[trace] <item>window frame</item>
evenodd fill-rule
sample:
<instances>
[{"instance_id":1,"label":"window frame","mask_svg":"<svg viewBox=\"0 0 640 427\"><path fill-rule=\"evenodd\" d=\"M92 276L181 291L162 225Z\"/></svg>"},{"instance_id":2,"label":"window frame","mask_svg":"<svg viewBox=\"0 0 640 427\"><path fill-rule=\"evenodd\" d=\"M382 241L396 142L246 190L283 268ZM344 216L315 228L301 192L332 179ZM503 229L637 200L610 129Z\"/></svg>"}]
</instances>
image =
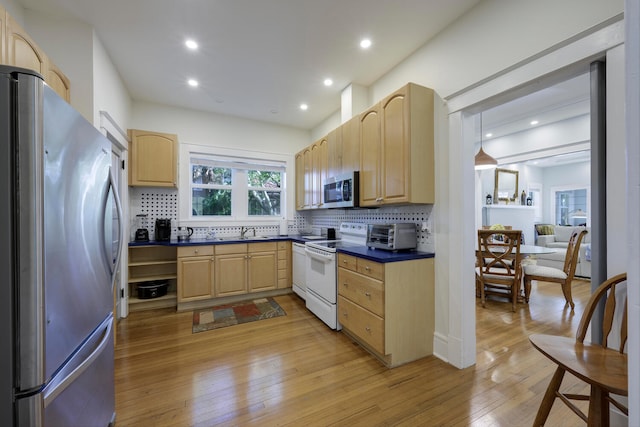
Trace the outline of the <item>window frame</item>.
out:
<instances>
[{"instance_id":1,"label":"window frame","mask_svg":"<svg viewBox=\"0 0 640 427\"><path fill-rule=\"evenodd\" d=\"M179 184L179 222L186 225L199 226L223 225L227 226L248 224L255 225L271 225L278 224L280 220L293 216L294 203L289 202L292 198L294 174L294 155L284 155L273 153L258 153L212 146L204 146L192 144L181 144L180 151ZM241 168L232 168L232 213L228 216L192 215L192 158L199 157L204 159L234 161L244 164ZM282 173L280 189L280 215L249 215L249 184L247 174L247 170L274 170ZM239 189L243 196L234 195ZM265 190L275 190L269 187Z\"/></svg>"}]
</instances>

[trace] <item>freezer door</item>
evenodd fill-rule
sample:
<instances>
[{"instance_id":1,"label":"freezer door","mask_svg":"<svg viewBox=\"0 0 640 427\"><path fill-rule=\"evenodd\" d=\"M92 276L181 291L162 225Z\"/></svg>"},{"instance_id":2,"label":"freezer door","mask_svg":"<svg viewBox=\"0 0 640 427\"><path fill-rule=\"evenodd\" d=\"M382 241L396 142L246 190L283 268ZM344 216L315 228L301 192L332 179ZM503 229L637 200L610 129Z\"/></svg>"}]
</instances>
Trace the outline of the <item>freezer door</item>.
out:
<instances>
[{"instance_id":1,"label":"freezer door","mask_svg":"<svg viewBox=\"0 0 640 427\"><path fill-rule=\"evenodd\" d=\"M114 419L115 396L113 376L114 364L113 317L111 314L89 338L75 355L56 375L44 390L44 426L49 427L67 427L71 426L94 427L104 427L109 425Z\"/></svg>"},{"instance_id":2,"label":"freezer door","mask_svg":"<svg viewBox=\"0 0 640 427\"><path fill-rule=\"evenodd\" d=\"M45 376L48 380L105 318L113 309L112 275L114 260L111 252L106 250L105 233L106 213L112 211L109 205L111 150L110 142L68 104L56 95L49 87L45 87L43 112L44 170L44 235L45 251L44 256L45 329Z\"/></svg>"}]
</instances>

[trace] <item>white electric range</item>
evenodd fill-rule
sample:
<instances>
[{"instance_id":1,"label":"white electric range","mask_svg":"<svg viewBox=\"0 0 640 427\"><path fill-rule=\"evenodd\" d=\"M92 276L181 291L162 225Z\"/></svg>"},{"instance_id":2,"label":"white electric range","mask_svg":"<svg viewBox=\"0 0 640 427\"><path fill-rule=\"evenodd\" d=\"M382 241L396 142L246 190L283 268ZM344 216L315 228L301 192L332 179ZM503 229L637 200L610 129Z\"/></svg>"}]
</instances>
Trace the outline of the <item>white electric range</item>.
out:
<instances>
[{"instance_id":1,"label":"white electric range","mask_svg":"<svg viewBox=\"0 0 640 427\"><path fill-rule=\"evenodd\" d=\"M345 222L340 225L339 232L340 239L306 242L305 246L306 260L306 307L332 329L338 330L342 329L337 317L337 273L336 252L338 248L353 246L366 246L367 224Z\"/></svg>"}]
</instances>

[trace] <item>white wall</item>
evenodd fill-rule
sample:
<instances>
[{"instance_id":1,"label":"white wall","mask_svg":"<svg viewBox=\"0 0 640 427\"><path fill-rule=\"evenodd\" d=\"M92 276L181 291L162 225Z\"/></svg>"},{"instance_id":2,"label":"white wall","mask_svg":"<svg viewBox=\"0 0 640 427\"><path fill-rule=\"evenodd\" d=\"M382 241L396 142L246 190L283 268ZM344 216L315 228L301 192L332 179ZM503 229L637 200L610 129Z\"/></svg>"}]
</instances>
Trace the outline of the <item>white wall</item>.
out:
<instances>
[{"instance_id":1,"label":"white wall","mask_svg":"<svg viewBox=\"0 0 640 427\"><path fill-rule=\"evenodd\" d=\"M24 9L21 4L20 4L15 0L0 0L0 5L2 5L7 11L18 23L24 27Z\"/></svg>"},{"instance_id":2,"label":"white wall","mask_svg":"<svg viewBox=\"0 0 640 427\"><path fill-rule=\"evenodd\" d=\"M109 114L122 130L129 128L129 123L131 119L132 105L132 101L126 88L119 74L98 37L94 33L93 42L93 59L94 77L93 98L94 102L93 109L94 124L98 124L100 111L107 111Z\"/></svg>"},{"instance_id":3,"label":"white wall","mask_svg":"<svg viewBox=\"0 0 640 427\"><path fill-rule=\"evenodd\" d=\"M310 144L310 132L298 129L212 113L184 109L145 102L134 102L132 111L131 128L171 133L177 134L181 143L205 145L244 150L254 150L258 152L268 152L284 154L292 154Z\"/></svg>"}]
</instances>

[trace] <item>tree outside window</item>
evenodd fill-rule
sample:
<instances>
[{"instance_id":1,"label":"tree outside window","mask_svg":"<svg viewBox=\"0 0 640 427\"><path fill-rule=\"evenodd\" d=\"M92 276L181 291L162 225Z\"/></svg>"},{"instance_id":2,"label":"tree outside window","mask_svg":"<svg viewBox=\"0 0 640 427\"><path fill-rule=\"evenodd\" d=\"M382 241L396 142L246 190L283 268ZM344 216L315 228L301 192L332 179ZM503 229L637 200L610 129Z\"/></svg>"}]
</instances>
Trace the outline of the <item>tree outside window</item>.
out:
<instances>
[{"instance_id":1,"label":"tree outside window","mask_svg":"<svg viewBox=\"0 0 640 427\"><path fill-rule=\"evenodd\" d=\"M281 187L282 173L280 172L255 170L247 170L248 186L248 216L279 216L281 209Z\"/></svg>"}]
</instances>

